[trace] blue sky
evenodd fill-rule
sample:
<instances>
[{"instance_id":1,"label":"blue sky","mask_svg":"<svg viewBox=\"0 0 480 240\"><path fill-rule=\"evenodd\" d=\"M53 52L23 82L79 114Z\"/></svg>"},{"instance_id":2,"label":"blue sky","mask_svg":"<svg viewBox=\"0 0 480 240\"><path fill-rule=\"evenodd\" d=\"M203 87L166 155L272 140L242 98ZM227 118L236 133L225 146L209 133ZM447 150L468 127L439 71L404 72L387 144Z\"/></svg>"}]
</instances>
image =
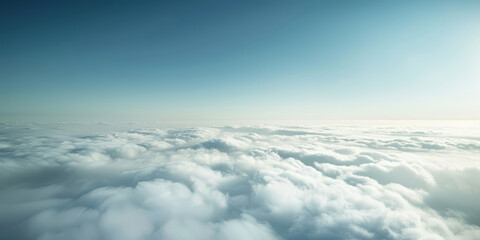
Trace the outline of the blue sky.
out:
<instances>
[{"instance_id":1,"label":"blue sky","mask_svg":"<svg viewBox=\"0 0 480 240\"><path fill-rule=\"evenodd\" d=\"M105 121L167 120L172 121L219 120L311 120L334 119L480 119L480 2L476 1L141 1L91 1L56 3L44 1L32 3L5 3L1 10L0 79L0 120L27 121L70 121L74 120Z\"/></svg>"}]
</instances>

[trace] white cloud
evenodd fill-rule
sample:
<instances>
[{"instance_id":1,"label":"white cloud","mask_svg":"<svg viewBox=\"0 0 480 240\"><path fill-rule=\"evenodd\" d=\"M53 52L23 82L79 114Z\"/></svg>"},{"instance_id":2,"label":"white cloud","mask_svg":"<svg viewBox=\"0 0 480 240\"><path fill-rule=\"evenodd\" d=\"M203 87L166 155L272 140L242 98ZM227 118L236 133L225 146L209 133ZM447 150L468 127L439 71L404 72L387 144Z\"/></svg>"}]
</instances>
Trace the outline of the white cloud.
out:
<instances>
[{"instance_id":1,"label":"white cloud","mask_svg":"<svg viewBox=\"0 0 480 240\"><path fill-rule=\"evenodd\" d=\"M480 164L480 138L461 129L457 132L439 127L386 127L358 126L321 127L275 126L178 129L141 129L91 135L49 134L49 129L28 132L19 126L8 126L0 129L4 137L0 138L0 239L283 239L478 239L480 235Z\"/></svg>"}]
</instances>

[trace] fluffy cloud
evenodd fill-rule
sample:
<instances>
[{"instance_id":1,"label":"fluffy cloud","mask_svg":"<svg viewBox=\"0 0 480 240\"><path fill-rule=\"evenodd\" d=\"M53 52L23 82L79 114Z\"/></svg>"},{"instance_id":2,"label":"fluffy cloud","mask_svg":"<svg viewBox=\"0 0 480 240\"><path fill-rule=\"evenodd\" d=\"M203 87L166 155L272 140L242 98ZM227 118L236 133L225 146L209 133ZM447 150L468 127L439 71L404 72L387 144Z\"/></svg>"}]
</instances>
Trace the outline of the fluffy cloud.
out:
<instances>
[{"instance_id":1,"label":"fluffy cloud","mask_svg":"<svg viewBox=\"0 0 480 240\"><path fill-rule=\"evenodd\" d=\"M0 130L0 239L7 239L221 239L480 239L480 136L462 128L418 127L331 126L327 127L271 126L176 129L157 129L147 128L99 132L93 135L86 130L67 133L72 126L25 126L2 124Z\"/></svg>"}]
</instances>

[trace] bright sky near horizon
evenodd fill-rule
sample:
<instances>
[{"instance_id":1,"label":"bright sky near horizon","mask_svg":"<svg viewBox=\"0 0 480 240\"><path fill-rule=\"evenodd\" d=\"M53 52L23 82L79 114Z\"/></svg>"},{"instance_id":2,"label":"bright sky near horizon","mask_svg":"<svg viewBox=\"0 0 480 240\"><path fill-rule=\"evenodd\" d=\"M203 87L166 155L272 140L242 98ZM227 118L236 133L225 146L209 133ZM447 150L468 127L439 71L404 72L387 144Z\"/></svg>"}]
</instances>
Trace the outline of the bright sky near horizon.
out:
<instances>
[{"instance_id":1,"label":"bright sky near horizon","mask_svg":"<svg viewBox=\"0 0 480 240\"><path fill-rule=\"evenodd\" d=\"M0 7L0 121L69 121L73 120L106 121L164 120L173 121L218 120L299 120L346 119L480 119L480 1L140 1L96 1L60 2L40 1L28 3L10 1Z\"/></svg>"}]
</instances>

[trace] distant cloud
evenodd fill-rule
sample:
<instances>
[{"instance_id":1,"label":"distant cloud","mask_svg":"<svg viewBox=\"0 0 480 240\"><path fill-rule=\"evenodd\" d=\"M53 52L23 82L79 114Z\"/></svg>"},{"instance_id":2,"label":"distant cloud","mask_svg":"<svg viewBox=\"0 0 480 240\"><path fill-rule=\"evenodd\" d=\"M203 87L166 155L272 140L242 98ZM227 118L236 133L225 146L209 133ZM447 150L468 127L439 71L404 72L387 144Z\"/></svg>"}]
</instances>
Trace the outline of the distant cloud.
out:
<instances>
[{"instance_id":1,"label":"distant cloud","mask_svg":"<svg viewBox=\"0 0 480 240\"><path fill-rule=\"evenodd\" d=\"M3 125L0 129L0 239L112 239L119 240L144 239L375 239L480 239L480 164L480 138L473 136L448 135L440 128L417 129L361 127L282 127L274 126L174 129L141 129L89 135L69 135L49 134L48 128L40 134L31 134L18 126Z\"/></svg>"}]
</instances>

